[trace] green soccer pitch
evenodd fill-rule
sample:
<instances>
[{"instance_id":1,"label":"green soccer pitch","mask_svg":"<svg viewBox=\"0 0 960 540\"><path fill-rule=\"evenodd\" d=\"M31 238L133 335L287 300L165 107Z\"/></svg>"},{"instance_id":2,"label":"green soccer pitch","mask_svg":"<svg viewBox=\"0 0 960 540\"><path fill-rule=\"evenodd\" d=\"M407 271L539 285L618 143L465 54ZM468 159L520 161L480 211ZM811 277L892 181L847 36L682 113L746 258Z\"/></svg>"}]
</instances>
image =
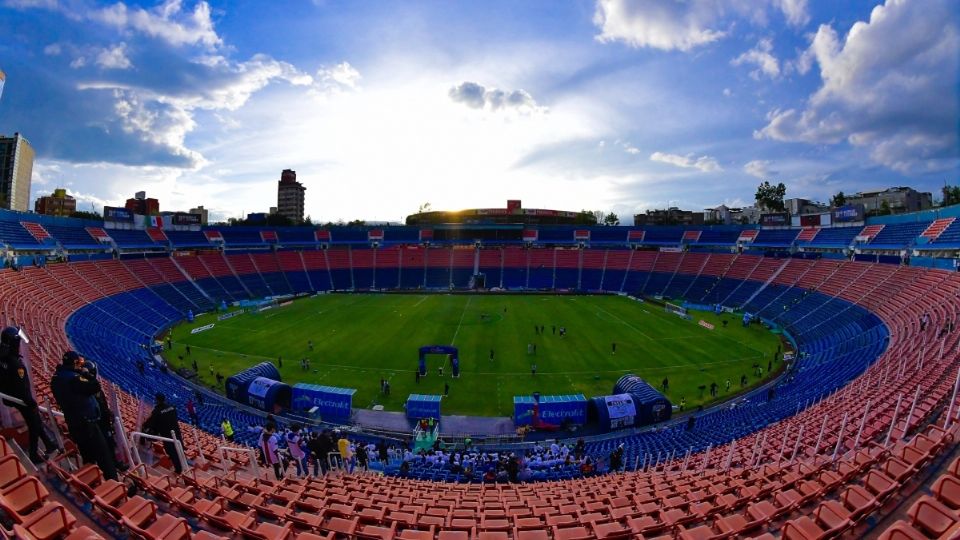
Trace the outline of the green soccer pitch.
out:
<instances>
[{"instance_id":1,"label":"green soccer pitch","mask_svg":"<svg viewBox=\"0 0 960 540\"><path fill-rule=\"evenodd\" d=\"M583 393L586 397L609 394L616 380L625 373L635 373L657 387L669 377L668 398L677 405L684 396L688 409L742 392L740 375L747 375L749 388L762 382L753 366L758 363L768 378L768 365L780 345L780 337L756 324L744 329L738 315L691 312L692 321L665 312L662 307L616 296L389 294L329 294L299 300L285 306L217 321L217 314L206 314L172 329L173 349L165 354L172 366L190 368L195 360L203 383L222 393L210 368L226 377L260 362L282 360L282 380L291 385L297 382L355 388L354 408L369 408L380 403L387 410L401 411L409 393L443 394L445 382L450 388L442 408L444 414L512 416L514 395ZM445 356L427 356L428 375L415 382L419 347L426 345L453 345L459 348L461 377L454 379ZM390 396L380 395L380 377L390 380ZM708 395L711 381L720 385L716 400ZM189 330L212 323L214 328L192 335ZM300 358L310 358L309 372L300 368ZM712 331L697 324L700 319L716 325ZM535 326L545 326L543 335L535 334ZM536 354L527 354L529 344L536 345ZM442 379L437 373L441 364L445 365ZM560 326L567 329L566 337L560 337ZM725 392L725 380L731 381L731 389ZM782 363L773 361L774 373Z\"/></svg>"}]
</instances>

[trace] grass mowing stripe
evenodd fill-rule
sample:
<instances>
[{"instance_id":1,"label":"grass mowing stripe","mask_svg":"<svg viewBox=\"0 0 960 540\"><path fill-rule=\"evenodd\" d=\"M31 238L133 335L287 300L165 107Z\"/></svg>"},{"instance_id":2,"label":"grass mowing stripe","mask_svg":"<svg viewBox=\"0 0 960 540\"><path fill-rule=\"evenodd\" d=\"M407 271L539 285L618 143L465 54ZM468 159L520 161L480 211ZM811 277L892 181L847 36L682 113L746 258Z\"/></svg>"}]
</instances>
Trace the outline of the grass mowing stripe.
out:
<instances>
[{"instance_id":1,"label":"grass mowing stripe","mask_svg":"<svg viewBox=\"0 0 960 540\"><path fill-rule=\"evenodd\" d=\"M451 340L451 346L453 346L459 333L462 326L463 320L471 301L474 297L470 296L464 306L462 313L455 332L453 337Z\"/></svg>"}]
</instances>

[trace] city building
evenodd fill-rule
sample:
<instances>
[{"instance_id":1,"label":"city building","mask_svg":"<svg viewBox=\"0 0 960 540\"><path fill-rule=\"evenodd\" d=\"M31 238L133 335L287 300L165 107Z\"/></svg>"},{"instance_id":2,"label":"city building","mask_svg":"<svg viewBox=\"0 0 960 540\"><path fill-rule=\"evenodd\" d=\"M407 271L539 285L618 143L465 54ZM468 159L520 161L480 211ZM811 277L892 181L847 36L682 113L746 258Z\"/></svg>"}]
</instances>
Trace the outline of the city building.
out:
<instances>
[{"instance_id":1,"label":"city building","mask_svg":"<svg viewBox=\"0 0 960 540\"><path fill-rule=\"evenodd\" d=\"M492 208L470 209L454 211L433 211L421 212L407 216L405 221L407 225L458 224L515 224L531 225L542 224L573 224L596 225L596 216L589 212L577 212L529 208L522 208L521 200L508 200L506 208Z\"/></svg>"},{"instance_id":2,"label":"city building","mask_svg":"<svg viewBox=\"0 0 960 540\"><path fill-rule=\"evenodd\" d=\"M296 223L300 223L304 220L305 200L305 193L306 187L296 180L296 172L289 169L284 169L281 174L281 178L278 183L277 213L286 217Z\"/></svg>"},{"instance_id":3,"label":"city building","mask_svg":"<svg viewBox=\"0 0 960 540\"><path fill-rule=\"evenodd\" d=\"M158 200L153 198L147 198L145 192L141 191L136 193L134 198L128 199L125 204L125 208L133 214L146 215L156 215L160 213Z\"/></svg>"},{"instance_id":4,"label":"city building","mask_svg":"<svg viewBox=\"0 0 960 540\"><path fill-rule=\"evenodd\" d=\"M815 214L829 211L829 206L821 203L800 198L793 198L784 200L785 211L791 215Z\"/></svg>"},{"instance_id":5,"label":"city building","mask_svg":"<svg viewBox=\"0 0 960 540\"><path fill-rule=\"evenodd\" d=\"M676 207L670 207L666 209L647 210L645 214L638 214L634 215L634 225L638 226L651 225L700 225L704 223L704 213L691 211L681 210Z\"/></svg>"},{"instance_id":6,"label":"city building","mask_svg":"<svg viewBox=\"0 0 960 540\"><path fill-rule=\"evenodd\" d=\"M892 188L864 191L846 197L846 204L863 204L868 216L886 213L888 206L889 212L895 214L913 212L932 208L932 194L928 192L919 192L909 187L890 187Z\"/></svg>"},{"instance_id":7,"label":"city building","mask_svg":"<svg viewBox=\"0 0 960 540\"><path fill-rule=\"evenodd\" d=\"M761 210L754 206L739 208L730 208L722 204L718 207L705 209L703 213L705 224L755 224L759 222Z\"/></svg>"},{"instance_id":8,"label":"city building","mask_svg":"<svg viewBox=\"0 0 960 540\"><path fill-rule=\"evenodd\" d=\"M66 190L62 188L58 188L50 195L40 197L36 200L34 210L37 214L60 216L69 216L76 211L76 200L74 197L67 195Z\"/></svg>"},{"instance_id":9,"label":"city building","mask_svg":"<svg viewBox=\"0 0 960 540\"><path fill-rule=\"evenodd\" d=\"M30 211L29 207L33 165L35 153L29 142L17 132L12 137L0 136L0 208L25 212Z\"/></svg>"},{"instance_id":10,"label":"city building","mask_svg":"<svg viewBox=\"0 0 960 540\"><path fill-rule=\"evenodd\" d=\"M191 208L189 211L190 214L195 214L200 216L200 223L204 226L208 224L208 218L209 214L207 209L205 209L203 205L201 205L195 208Z\"/></svg>"}]
</instances>

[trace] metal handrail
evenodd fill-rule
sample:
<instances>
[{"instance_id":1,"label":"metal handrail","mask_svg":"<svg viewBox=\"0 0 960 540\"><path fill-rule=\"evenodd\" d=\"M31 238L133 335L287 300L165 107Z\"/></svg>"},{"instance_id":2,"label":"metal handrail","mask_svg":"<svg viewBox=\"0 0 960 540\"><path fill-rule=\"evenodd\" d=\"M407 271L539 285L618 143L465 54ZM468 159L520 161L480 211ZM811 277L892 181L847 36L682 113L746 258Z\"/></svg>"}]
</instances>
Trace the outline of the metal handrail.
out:
<instances>
[{"instance_id":1,"label":"metal handrail","mask_svg":"<svg viewBox=\"0 0 960 540\"><path fill-rule=\"evenodd\" d=\"M174 445L183 470L187 470L190 466L184 453L182 443L176 438L175 433L171 430L171 437L164 437L136 431L129 434L133 456L135 460L135 465L143 464L138 444L140 439L156 440L156 441L173 443Z\"/></svg>"},{"instance_id":2,"label":"metal handrail","mask_svg":"<svg viewBox=\"0 0 960 540\"><path fill-rule=\"evenodd\" d=\"M221 446L218 450L221 457L221 468L226 475L229 472L227 464L228 461L227 454L229 452L248 455L249 459L248 461L253 477L259 479L260 477L260 472L257 460L257 455L253 448L249 448Z\"/></svg>"},{"instance_id":3,"label":"metal handrail","mask_svg":"<svg viewBox=\"0 0 960 540\"><path fill-rule=\"evenodd\" d=\"M26 402L19 398L14 397L0 392L0 400L12 402L22 406L27 406ZM62 418L65 415L61 412L56 410L51 407L42 406L38 404L38 408L41 412Z\"/></svg>"}]
</instances>

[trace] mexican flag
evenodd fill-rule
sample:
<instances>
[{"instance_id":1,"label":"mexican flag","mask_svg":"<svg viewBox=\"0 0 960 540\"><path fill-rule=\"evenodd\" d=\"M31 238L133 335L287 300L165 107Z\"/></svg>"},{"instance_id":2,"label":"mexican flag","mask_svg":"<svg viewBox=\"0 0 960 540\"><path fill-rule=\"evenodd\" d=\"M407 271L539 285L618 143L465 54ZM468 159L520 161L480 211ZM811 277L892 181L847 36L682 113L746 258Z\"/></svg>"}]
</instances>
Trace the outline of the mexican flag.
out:
<instances>
[{"instance_id":1,"label":"mexican flag","mask_svg":"<svg viewBox=\"0 0 960 540\"><path fill-rule=\"evenodd\" d=\"M162 228L164 223L163 222L163 216L144 216L144 226L149 227Z\"/></svg>"}]
</instances>

